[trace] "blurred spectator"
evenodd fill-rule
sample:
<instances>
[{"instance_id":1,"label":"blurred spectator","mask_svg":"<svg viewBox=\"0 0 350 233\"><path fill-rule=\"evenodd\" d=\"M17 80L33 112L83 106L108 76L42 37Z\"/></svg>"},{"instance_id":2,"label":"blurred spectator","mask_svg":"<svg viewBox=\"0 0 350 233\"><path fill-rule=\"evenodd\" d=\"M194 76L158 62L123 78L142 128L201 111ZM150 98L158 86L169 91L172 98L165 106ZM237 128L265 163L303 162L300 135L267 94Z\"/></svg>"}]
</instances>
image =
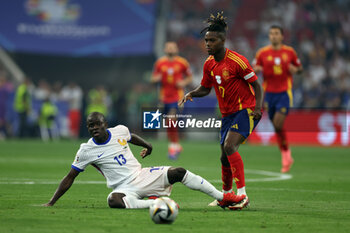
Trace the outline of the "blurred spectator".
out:
<instances>
[{"instance_id":1,"label":"blurred spectator","mask_svg":"<svg viewBox=\"0 0 350 233\"><path fill-rule=\"evenodd\" d=\"M281 25L285 30L285 40L286 44L294 47L299 55L305 70L301 77L296 76L297 84L293 87L298 90L299 100L294 107L304 107L309 108L317 106L321 108L330 106L337 107L349 106L349 97L350 84L346 80L350 79L350 1L304 0L288 0L284 1L272 0L237 0L233 1L227 0L199 0L191 1L179 0L170 2L170 13L168 18L167 39L176 41L179 45L180 51L185 51L183 55L190 61L194 75L194 83L197 84L202 75L202 65L207 56L203 49L204 43L203 39L199 32L205 26L202 22L208 12L213 13L223 10L231 26L228 30L228 39L233 44L227 46L238 51L252 61L254 55L258 48L268 44L267 34L269 27L273 24ZM335 82L334 87L328 89L326 79L330 76ZM319 103L319 99L325 99L330 96L333 100ZM249 12L244 10L249 8Z\"/></svg>"},{"instance_id":2,"label":"blurred spectator","mask_svg":"<svg viewBox=\"0 0 350 233\"><path fill-rule=\"evenodd\" d=\"M88 115L93 112L99 112L101 113L108 118L108 107L110 102L106 89L102 86L98 86L98 87L91 89L88 94L88 103L86 111L86 115Z\"/></svg>"},{"instance_id":3,"label":"blurred spectator","mask_svg":"<svg viewBox=\"0 0 350 233\"><path fill-rule=\"evenodd\" d=\"M81 110L82 106L83 94L82 90L76 83L72 82L71 81L68 85L63 88L61 92L61 96L62 100L67 101L69 105L69 110L68 117L69 123L70 137L74 138L78 138L79 134L80 127L81 121Z\"/></svg>"},{"instance_id":4,"label":"blurred spectator","mask_svg":"<svg viewBox=\"0 0 350 233\"><path fill-rule=\"evenodd\" d=\"M60 81L56 81L52 86L52 89L50 99L54 102L56 102L60 100L61 99L62 83Z\"/></svg>"},{"instance_id":5,"label":"blurred spectator","mask_svg":"<svg viewBox=\"0 0 350 233\"><path fill-rule=\"evenodd\" d=\"M0 141L8 136L8 129L7 131L8 126L6 117L7 109L7 102L9 97L10 91L6 84L7 80L4 72L0 70Z\"/></svg>"},{"instance_id":6,"label":"blurred spectator","mask_svg":"<svg viewBox=\"0 0 350 233\"><path fill-rule=\"evenodd\" d=\"M43 141L48 141L51 137L51 139L56 140L59 138L58 130L55 121L56 116L58 111L56 106L52 103L48 97L44 100L44 101L41 106L39 120L39 125L40 129L41 137Z\"/></svg>"},{"instance_id":7,"label":"blurred spectator","mask_svg":"<svg viewBox=\"0 0 350 233\"><path fill-rule=\"evenodd\" d=\"M39 81L38 85L35 89L33 95L33 97L37 100L41 101L45 101L46 99L50 97L51 92L51 88L49 84L46 80L43 79Z\"/></svg>"},{"instance_id":8,"label":"blurred spectator","mask_svg":"<svg viewBox=\"0 0 350 233\"><path fill-rule=\"evenodd\" d=\"M31 95L30 90L29 90L31 82L29 78L25 78L25 79L21 85L19 85L16 91L14 103L14 108L17 113L18 113L19 119L19 137L24 138L22 137L29 136L28 115L30 114L31 108L31 100L32 102Z\"/></svg>"}]
</instances>

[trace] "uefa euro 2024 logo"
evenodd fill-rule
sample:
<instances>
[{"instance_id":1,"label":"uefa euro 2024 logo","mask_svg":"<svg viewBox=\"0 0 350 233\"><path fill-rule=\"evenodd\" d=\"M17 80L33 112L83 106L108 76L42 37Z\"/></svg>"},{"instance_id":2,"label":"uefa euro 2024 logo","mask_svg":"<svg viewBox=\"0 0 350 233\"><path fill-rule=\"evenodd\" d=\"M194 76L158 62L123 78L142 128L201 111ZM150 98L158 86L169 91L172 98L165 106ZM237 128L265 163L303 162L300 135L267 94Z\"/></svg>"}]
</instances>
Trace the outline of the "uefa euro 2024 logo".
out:
<instances>
[{"instance_id":1,"label":"uefa euro 2024 logo","mask_svg":"<svg viewBox=\"0 0 350 233\"><path fill-rule=\"evenodd\" d=\"M34 15L40 20L47 23L68 23L75 22L80 17L81 13L81 9L80 5L76 4L69 3L70 0L27 0L25 4L26 11L30 15Z\"/></svg>"},{"instance_id":2,"label":"uefa euro 2024 logo","mask_svg":"<svg viewBox=\"0 0 350 233\"><path fill-rule=\"evenodd\" d=\"M143 112L143 128L146 129L160 129L161 123L160 115L161 117L162 113L159 112L159 110L158 108L156 112Z\"/></svg>"}]
</instances>

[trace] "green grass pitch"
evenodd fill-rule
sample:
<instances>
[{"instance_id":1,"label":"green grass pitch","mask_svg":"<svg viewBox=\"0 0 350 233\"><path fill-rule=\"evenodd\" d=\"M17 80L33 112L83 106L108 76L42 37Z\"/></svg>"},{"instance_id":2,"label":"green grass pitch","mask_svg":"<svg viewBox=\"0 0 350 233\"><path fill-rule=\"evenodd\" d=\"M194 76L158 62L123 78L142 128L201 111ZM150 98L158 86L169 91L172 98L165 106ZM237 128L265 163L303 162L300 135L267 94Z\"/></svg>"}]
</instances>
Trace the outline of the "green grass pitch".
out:
<instances>
[{"instance_id":1,"label":"green grass pitch","mask_svg":"<svg viewBox=\"0 0 350 233\"><path fill-rule=\"evenodd\" d=\"M66 194L52 207L39 206L49 200L57 187L58 183L67 173L81 141L71 142L43 143L39 141L9 141L0 143L0 233L23 232L55 232L59 233L70 232L94 233L105 232L237 232L350 232L350 157L349 148L292 147L295 163L290 173L291 179L280 180L280 155L276 146L262 146L242 145L240 151L246 168L247 192L251 201L250 208L240 211L223 210L218 207L208 207L207 204L213 200L209 197L197 191L190 190L181 184L175 184L171 198L180 204L179 214L173 225L157 225L152 222L146 209L132 210L124 210L110 209L107 205L106 198L110 191L103 182L105 180L92 166L78 176L76 182ZM163 141L152 141L154 150L152 155L140 161L144 167L161 165L182 166L212 182L217 188L221 190L221 173L219 157L220 153L218 142L183 142L184 151L178 161L170 161L166 158L167 144ZM141 148L133 147L133 152L137 156ZM100 181L102 184L88 184L87 181ZM270 178L278 180L272 181L265 181Z\"/></svg>"}]
</instances>

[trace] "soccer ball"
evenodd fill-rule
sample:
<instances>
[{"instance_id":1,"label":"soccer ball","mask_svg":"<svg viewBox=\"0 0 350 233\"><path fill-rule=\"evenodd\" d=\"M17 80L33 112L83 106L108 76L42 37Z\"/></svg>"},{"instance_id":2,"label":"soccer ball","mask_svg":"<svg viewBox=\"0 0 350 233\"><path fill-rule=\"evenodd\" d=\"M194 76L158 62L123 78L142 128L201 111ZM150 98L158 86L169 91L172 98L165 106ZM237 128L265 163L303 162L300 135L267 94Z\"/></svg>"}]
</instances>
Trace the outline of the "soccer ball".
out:
<instances>
[{"instance_id":1,"label":"soccer ball","mask_svg":"<svg viewBox=\"0 0 350 233\"><path fill-rule=\"evenodd\" d=\"M157 224L170 224L175 221L176 218L178 214L178 206L175 201L169 198L165 197L160 197L162 198L157 198L150 207L149 210L150 215L152 220Z\"/></svg>"}]
</instances>

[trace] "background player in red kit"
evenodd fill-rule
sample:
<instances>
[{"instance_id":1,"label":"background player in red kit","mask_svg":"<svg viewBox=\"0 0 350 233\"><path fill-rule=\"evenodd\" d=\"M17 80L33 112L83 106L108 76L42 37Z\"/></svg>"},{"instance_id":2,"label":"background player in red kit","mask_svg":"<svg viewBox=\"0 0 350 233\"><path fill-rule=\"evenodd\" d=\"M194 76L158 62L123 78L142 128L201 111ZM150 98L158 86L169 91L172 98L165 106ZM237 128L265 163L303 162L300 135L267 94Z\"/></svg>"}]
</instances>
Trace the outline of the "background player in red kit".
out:
<instances>
[{"instance_id":1,"label":"background player in red kit","mask_svg":"<svg viewBox=\"0 0 350 233\"><path fill-rule=\"evenodd\" d=\"M179 102L180 106L188 100L192 101L192 97L202 97L208 95L213 87L214 87L222 116L221 139L220 143L222 152L221 156L223 189L226 193L232 191L232 183L234 178L237 188L237 194L242 194L246 195L245 185L244 168L241 156L238 152L239 145L245 141L257 124L261 117L262 97L262 89L253 70L245 57L224 47L227 25L222 11L215 18L212 14L207 21L209 26L204 29L206 46L209 56L204 64L202 81L200 86L185 95L185 97ZM231 209L241 209L248 204L233 206ZM215 200L211 205L216 204Z\"/></svg>"},{"instance_id":2,"label":"background player in red kit","mask_svg":"<svg viewBox=\"0 0 350 233\"><path fill-rule=\"evenodd\" d=\"M273 124L276 134L282 158L282 167L281 172L285 173L289 171L294 161L291 155L291 151L288 145L285 131L283 127L289 108L293 106L292 81L292 74L298 73L302 71L302 67L295 51L292 47L287 46L282 43L283 39L283 28L274 25L270 27L269 34L269 39L272 44L262 48L257 52L256 57L253 63L253 68L256 73L262 71L263 77L264 78L263 87L265 91L264 108L268 111L269 117Z\"/></svg>"},{"instance_id":3,"label":"background player in red kit","mask_svg":"<svg viewBox=\"0 0 350 233\"><path fill-rule=\"evenodd\" d=\"M178 107L177 103L183 96L185 87L192 82L192 76L189 64L185 58L178 56L178 48L176 42L167 42L164 49L165 55L156 61L151 79L151 82L156 83L160 83L160 101L163 103L164 107L163 113L169 115L174 115L177 113ZM168 157L171 159L177 159L177 157L182 150L179 140L178 131L176 127L168 127L167 130L169 142L168 151ZM175 116L174 118L167 118L170 120L175 120Z\"/></svg>"}]
</instances>

